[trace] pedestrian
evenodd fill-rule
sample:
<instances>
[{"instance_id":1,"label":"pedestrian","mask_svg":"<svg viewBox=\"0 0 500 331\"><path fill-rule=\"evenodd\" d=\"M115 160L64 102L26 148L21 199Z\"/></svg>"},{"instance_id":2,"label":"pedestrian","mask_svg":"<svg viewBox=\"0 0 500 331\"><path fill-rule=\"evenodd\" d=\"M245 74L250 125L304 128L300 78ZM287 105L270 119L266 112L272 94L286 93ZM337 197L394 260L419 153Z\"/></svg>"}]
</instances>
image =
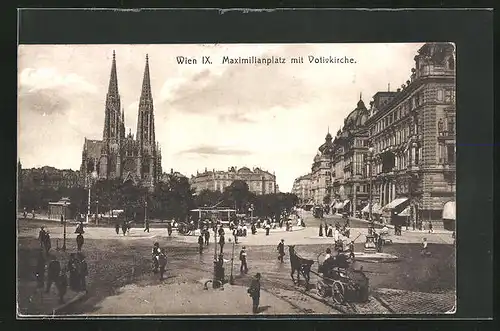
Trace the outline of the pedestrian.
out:
<instances>
[{"instance_id":1,"label":"pedestrian","mask_svg":"<svg viewBox=\"0 0 500 331\"><path fill-rule=\"evenodd\" d=\"M235 244L238 244L238 235L237 231L238 231L235 227L233 230L233 235Z\"/></svg>"},{"instance_id":2,"label":"pedestrian","mask_svg":"<svg viewBox=\"0 0 500 331\"><path fill-rule=\"evenodd\" d=\"M66 268L69 273L69 285L70 289L74 291L78 291L79 286L78 273L78 264L76 259L76 255L75 253L71 253L67 264L67 268Z\"/></svg>"},{"instance_id":3,"label":"pedestrian","mask_svg":"<svg viewBox=\"0 0 500 331\"><path fill-rule=\"evenodd\" d=\"M26 208L24 208L23 213L23 218L26 219L27 217L27 213Z\"/></svg>"},{"instance_id":4,"label":"pedestrian","mask_svg":"<svg viewBox=\"0 0 500 331\"><path fill-rule=\"evenodd\" d=\"M40 247L42 248L44 247L46 231L44 226L41 226L40 229L38 239L40 243Z\"/></svg>"},{"instance_id":5,"label":"pedestrian","mask_svg":"<svg viewBox=\"0 0 500 331\"><path fill-rule=\"evenodd\" d=\"M51 248L51 240L49 232L47 231L45 234L44 243L45 252L47 255Z\"/></svg>"},{"instance_id":6,"label":"pedestrian","mask_svg":"<svg viewBox=\"0 0 500 331\"><path fill-rule=\"evenodd\" d=\"M415 223L417 222L413 221L412 223L412 227L413 231L415 231L416 225Z\"/></svg>"},{"instance_id":7,"label":"pedestrian","mask_svg":"<svg viewBox=\"0 0 500 331\"><path fill-rule=\"evenodd\" d=\"M266 236L268 236L270 231L271 226L270 225L268 221L265 226Z\"/></svg>"},{"instance_id":8,"label":"pedestrian","mask_svg":"<svg viewBox=\"0 0 500 331\"><path fill-rule=\"evenodd\" d=\"M85 257L82 253L77 253L77 258L78 258L77 262L78 270L78 287L80 291L86 291L86 277L88 274L88 266Z\"/></svg>"},{"instance_id":9,"label":"pedestrian","mask_svg":"<svg viewBox=\"0 0 500 331\"><path fill-rule=\"evenodd\" d=\"M431 221L430 220L428 224L429 232L429 233L433 233L433 226Z\"/></svg>"},{"instance_id":10,"label":"pedestrian","mask_svg":"<svg viewBox=\"0 0 500 331\"><path fill-rule=\"evenodd\" d=\"M122 230L123 236L125 236L128 228L127 223L124 221L122 225Z\"/></svg>"},{"instance_id":11,"label":"pedestrian","mask_svg":"<svg viewBox=\"0 0 500 331\"><path fill-rule=\"evenodd\" d=\"M119 235L120 227L119 223L117 222L115 225L115 230L117 235Z\"/></svg>"},{"instance_id":12,"label":"pedestrian","mask_svg":"<svg viewBox=\"0 0 500 331\"><path fill-rule=\"evenodd\" d=\"M44 255L42 251L41 250L38 256L35 274L37 281L37 287L43 289L45 282L45 267L46 265Z\"/></svg>"},{"instance_id":13,"label":"pedestrian","mask_svg":"<svg viewBox=\"0 0 500 331\"><path fill-rule=\"evenodd\" d=\"M333 228L331 224L328 224L328 232L327 237L333 237Z\"/></svg>"},{"instance_id":14,"label":"pedestrian","mask_svg":"<svg viewBox=\"0 0 500 331\"><path fill-rule=\"evenodd\" d=\"M210 245L209 244L210 234L210 230L209 232L208 227L204 232L204 241L206 246Z\"/></svg>"},{"instance_id":15,"label":"pedestrian","mask_svg":"<svg viewBox=\"0 0 500 331\"><path fill-rule=\"evenodd\" d=\"M199 254L202 254L203 253L204 239L202 234L200 234L198 238L199 252Z\"/></svg>"},{"instance_id":16,"label":"pedestrian","mask_svg":"<svg viewBox=\"0 0 500 331\"><path fill-rule=\"evenodd\" d=\"M68 285L67 274L65 268L62 268L57 280L56 285L58 292L59 298L59 302L60 304L64 303L64 295L66 294Z\"/></svg>"},{"instance_id":17,"label":"pedestrian","mask_svg":"<svg viewBox=\"0 0 500 331\"><path fill-rule=\"evenodd\" d=\"M62 214L61 213L60 219L60 223L63 224L64 222L64 218Z\"/></svg>"},{"instance_id":18,"label":"pedestrian","mask_svg":"<svg viewBox=\"0 0 500 331\"><path fill-rule=\"evenodd\" d=\"M277 247L278 255L278 259L282 264L284 261L285 250L284 245L284 239L281 239L281 240Z\"/></svg>"},{"instance_id":19,"label":"pedestrian","mask_svg":"<svg viewBox=\"0 0 500 331\"><path fill-rule=\"evenodd\" d=\"M381 234L377 235L377 252L381 253L382 251L383 243L383 239L381 235L379 235Z\"/></svg>"},{"instance_id":20,"label":"pedestrian","mask_svg":"<svg viewBox=\"0 0 500 331\"><path fill-rule=\"evenodd\" d=\"M222 255L223 251L223 246L224 248L225 240L224 233L222 233L219 238L220 252Z\"/></svg>"},{"instance_id":21,"label":"pedestrian","mask_svg":"<svg viewBox=\"0 0 500 331\"><path fill-rule=\"evenodd\" d=\"M172 233L172 224L169 220L169 222L167 222L167 228L168 236L170 237Z\"/></svg>"},{"instance_id":22,"label":"pedestrian","mask_svg":"<svg viewBox=\"0 0 500 331\"><path fill-rule=\"evenodd\" d=\"M147 220L145 220L145 227L144 232L148 232L149 234L150 230L149 225L149 221Z\"/></svg>"},{"instance_id":23,"label":"pedestrian","mask_svg":"<svg viewBox=\"0 0 500 331\"><path fill-rule=\"evenodd\" d=\"M426 256L430 255L430 252L428 250L428 246L427 239L425 238L423 238L422 245L421 254L422 256Z\"/></svg>"},{"instance_id":24,"label":"pedestrian","mask_svg":"<svg viewBox=\"0 0 500 331\"><path fill-rule=\"evenodd\" d=\"M243 246L241 251L240 252L240 259L241 263L240 268L240 273L244 273L246 274L248 272L247 259L246 247L244 246Z\"/></svg>"},{"instance_id":25,"label":"pedestrian","mask_svg":"<svg viewBox=\"0 0 500 331\"><path fill-rule=\"evenodd\" d=\"M75 233L78 234L83 234L85 233L84 229L84 225L82 221L80 221L80 222L75 230Z\"/></svg>"},{"instance_id":26,"label":"pedestrian","mask_svg":"<svg viewBox=\"0 0 500 331\"><path fill-rule=\"evenodd\" d=\"M50 290L53 283L57 283L58 278L61 270L60 262L56 260L56 259L53 255L50 262L48 266L47 277L47 281L45 293L49 293Z\"/></svg>"},{"instance_id":27,"label":"pedestrian","mask_svg":"<svg viewBox=\"0 0 500 331\"><path fill-rule=\"evenodd\" d=\"M252 298L253 304L253 313L256 314L258 313L258 310L260 298L260 284L261 274L257 273L253 278L251 282L250 286L247 292L250 296Z\"/></svg>"},{"instance_id":28,"label":"pedestrian","mask_svg":"<svg viewBox=\"0 0 500 331\"><path fill-rule=\"evenodd\" d=\"M82 234L78 234L76 238L77 247L77 251L80 252L81 252L82 247L84 243L84 238Z\"/></svg>"},{"instance_id":29,"label":"pedestrian","mask_svg":"<svg viewBox=\"0 0 500 331\"><path fill-rule=\"evenodd\" d=\"M35 219L35 209L33 209L32 212L32 219Z\"/></svg>"},{"instance_id":30,"label":"pedestrian","mask_svg":"<svg viewBox=\"0 0 500 331\"><path fill-rule=\"evenodd\" d=\"M252 223L251 228L252 235L255 235L257 232L257 228L255 224L256 223Z\"/></svg>"},{"instance_id":31,"label":"pedestrian","mask_svg":"<svg viewBox=\"0 0 500 331\"><path fill-rule=\"evenodd\" d=\"M349 246L349 252L350 250L349 256L352 261L356 260L355 259L355 255L354 250L355 249L354 245L354 241L350 241Z\"/></svg>"},{"instance_id":32,"label":"pedestrian","mask_svg":"<svg viewBox=\"0 0 500 331\"><path fill-rule=\"evenodd\" d=\"M223 236L225 233L225 232L222 225L221 225L218 230L218 232L219 236Z\"/></svg>"},{"instance_id":33,"label":"pedestrian","mask_svg":"<svg viewBox=\"0 0 500 331\"><path fill-rule=\"evenodd\" d=\"M219 284L224 284L225 280L225 275L224 262L223 255L222 253L218 255L218 259L214 261L215 266L216 276L215 278L221 283Z\"/></svg>"},{"instance_id":34,"label":"pedestrian","mask_svg":"<svg viewBox=\"0 0 500 331\"><path fill-rule=\"evenodd\" d=\"M159 256L158 257L159 266L160 280L163 280L164 278L164 274L166 270L167 258L165 248L162 248Z\"/></svg>"}]
</instances>

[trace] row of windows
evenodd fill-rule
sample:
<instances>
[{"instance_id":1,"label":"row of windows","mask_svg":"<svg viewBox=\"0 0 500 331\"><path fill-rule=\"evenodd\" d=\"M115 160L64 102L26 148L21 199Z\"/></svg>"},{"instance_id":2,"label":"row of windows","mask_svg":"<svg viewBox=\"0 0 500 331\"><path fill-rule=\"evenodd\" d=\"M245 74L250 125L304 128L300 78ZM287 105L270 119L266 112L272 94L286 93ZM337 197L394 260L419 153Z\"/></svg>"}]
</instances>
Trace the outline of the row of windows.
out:
<instances>
[{"instance_id":1,"label":"row of windows","mask_svg":"<svg viewBox=\"0 0 500 331\"><path fill-rule=\"evenodd\" d=\"M399 106L393 111L382 118L377 122L373 128L371 128L370 133L372 136L382 131L395 122L404 117L408 115L408 113L423 104L423 93L419 92L403 103Z\"/></svg>"}]
</instances>

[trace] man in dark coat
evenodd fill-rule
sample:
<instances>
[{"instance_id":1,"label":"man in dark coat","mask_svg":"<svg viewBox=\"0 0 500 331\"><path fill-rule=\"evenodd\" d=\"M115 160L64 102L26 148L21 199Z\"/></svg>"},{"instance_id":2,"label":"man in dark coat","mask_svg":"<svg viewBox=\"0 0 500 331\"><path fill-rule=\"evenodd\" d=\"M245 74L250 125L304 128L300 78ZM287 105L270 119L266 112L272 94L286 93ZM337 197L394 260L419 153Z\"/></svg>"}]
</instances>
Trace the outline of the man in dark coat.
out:
<instances>
[{"instance_id":1,"label":"man in dark coat","mask_svg":"<svg viewBox=\"0 0 500 331\"><path fill-rule=\"evenodd\" d=\"M51 240L49 232L47 231L45 235L44 246L46 254L50 251L51 247Z\"/></svg>"},{"instance_id":2,"label":"man in dark coat","mask_svg":"<svg viewBox=\"0 0 500 331\"><path fill-rule=\"evenodd\" d=\"M119 223L117 222L115 225L115 230L117 235L119 235L120 227Z\"/></svg>"},{"instance_id":3,"label":"man in dark coat","mask_svg":"<svg viewBox=\"0 0 500 331\"><path fill-rule=\"evenodd\" d=\"M77 251L80 252L84 243L84 238L82 234L81 233L77 235L76 239L77 247Z\"/></svg>"},{"instance_id":4,"label":"man in dark coat","mask_svg":"<svg viewBox=\"0 0 500 331\"><path fill-rule=\"evenodd\" d=\"M47 280L46 289L45 293L49 293L51 287L53 283L57 283L58 278L61 270L60 262L55 259L55 257L52 257L50 262L48 266Z\"/></svg>"},{"instance_id":5,"label":"man in dark coat","mask_svg":"<svg viewBox=\"0 0 500 331\"><path fill-rule=\"evenodd\" d=\"M159 270L160 276L160 280L163 280L164 278L164 274L166 270L167 258L165 248L162 248L159 257L158 255Z\"/></svg>"},{"instance_id":6,"label":"man in dark coat","mask_svg":"<svg viewBox=\"0 0 500 331\"><path fill-rule=\"evenodd\" d=\"M67 276L65 268L63 268L60 273L56 283L56 286L58 290L59 298L59 302L60 304L64 303L64 295L65 295L67 291L68 283Z\"/></svg>"},{"instance_id":7,"label":"man in dark coat","mask_svg":"<svg viewBox=\"0 0 500 331\"><path fill-rule=\"evenodd\" d=\"M256 227L255 223L252 223L251 227L251 231L253 235L255 235L257 231L257 227Z\"/></svg>"},{"instance_id":8,"label":"man in dark coat","mask_svg":"<svg viewBox=\"0 0 500 331\"><path fill-rule=\"evenodd\" d=\"M260 298L260 284L261 274L257 273L252 280L249 288L247 291L252 299L253 303L253 312L254 314L258 313L258 309Z\"/></svg>"},{"instance_id":9,"label":"man in dark coat","mask_svg":"<svg viewBox=\"0 0 500 331\"><path fill-rule=\"evenodd\" d=\"M204 242L207 247L209 244L210 232L208 228L206 230L205 228L204 235Z\"/></svg>"},{"instance_id":10,"label":"man in dark coat","mask_svg":"<svg viewBox=\"0 0 500 331\"><path fill-rule=\"evenodd\" d=\"M172 234L172 224L169 220L169 222L167 222L167 231L169 238Z\"/></svg>"},{"instance_id":11,"label":"man in dark coat","mask_svg":"<svg viewBox=\"0 0 500 331\"><path fill-rule=\"evenodd\" d=\"M43 226L41 226L39 233L38 239L40 243L40 247L44 249L45 239L46 234L45 227Z\"/></svg>"},{"instance_id":12,"label":"man in dark coat","mask_svg":"<svg viewBox=\"0 0 500 331\"><path fill-rule=\"evenodd\" d=\"M240 269L240 273L244 273L246 274L248 272L247 259L246 247L244 246L243 246L241 251L240 252L240 258L241 264Z\"/></svg>"},{"instance_id":13,"label":"man in dark coat","mask_svg":"<svg viewBox=\"0 0 500 331\"><path fill-rule=\"evenodd\" d=\"M322 237L323 237L323 227L322 223L320 223L319 230L319 236Z\"/></svg>"},{"instance_id":14,"label":"man in dark coat","mask_svg":"<svg viewBox=\"0 0 500 331\"><path fill-rule=\"evenodd\" d=\"M148 232L148 233L150 232L149 221L150 220L146 220L145 223L145 227L144 232Z\"/></svg>"},{"instance_id":15,"label":"man in dark coat","mask_svg":"<svg viewBox=\"0 0 500 331\"><path fill-rule=\"evenodd\" d=\"M204 239L202 234L200 234L198 238L199 252L199 254L202 254L203 253Z\"/></svg>"},{"instance_id":16,"label":"man in dark coat","mask_svg":"<svg viewBox=\"0 0 500 331\"><path fill-rule=\"evenodd\" d=\"M77 226L75 230L75 234L83 234L85 233L84 229L84 225L82 221L80 221L80 222Z\"/></svg>"},{"instance_id":17,"label":"man in dark coat","mask_svg":"<svg viewBox=\"0 0 500 331\"><path fill-rule=\"evenodd\" d=\"M88 276L88 266L85 257L82 253L77 253L77 257L78 265L77 263L78 269L77 267L78 275L78 287L80 291L86 291L86 276Z\"/></svg>"},{"instance_id":18,"label":"man in dark coat","mask_svg":"<svg viewBox=\"0 0 500 331\"><path fill-rule=\"evenodd\" d=\"M282 264L284 261L285 250L284 245L284 239L281 239L281 240L277 247L278 253L278 259Z\"/></svg>"},{"instance_id":19,"label":"man in dark coat","mask_svg":"<svg viewBox=\"0 0 500 331\"><path fill-rule=\"evenodd\" d=\"M128 226L126 222L123 222L122 227L122 231L124 236L125 236L128 229Z\"/></svg>"},{"instance_id":20,"label":"man in dark coat","mask_svg":"<svg viewBox=\"0 0 500 331\"><path fill-rule=\"evenodd\" d=\"M225 244L225 238L223 233L221 236L220 234L219 241L220 249L220 253L223 253L223 248Z\"/></svg>"}]
</instances>

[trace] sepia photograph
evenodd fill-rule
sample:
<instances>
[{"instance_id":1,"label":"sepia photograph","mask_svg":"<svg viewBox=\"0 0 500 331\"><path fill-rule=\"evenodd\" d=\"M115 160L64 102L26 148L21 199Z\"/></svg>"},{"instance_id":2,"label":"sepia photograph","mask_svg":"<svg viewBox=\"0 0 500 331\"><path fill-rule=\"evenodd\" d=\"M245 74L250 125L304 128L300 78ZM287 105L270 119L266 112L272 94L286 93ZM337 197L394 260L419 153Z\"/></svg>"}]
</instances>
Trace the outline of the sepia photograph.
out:
<instances>
[{"instance_id":1,"label":"sepia photograph","mask_svg":"<svg viewBox=\"0 0 500 331\"><path fill-rule=\"evenodd\" d=\"M456 228L456 46L453 42L420 42L416 43L184 44L18 44L17 175L17 318L41 317L174 316L336 316L453 314L457 311Z\"/></svg>"}]
</instances>

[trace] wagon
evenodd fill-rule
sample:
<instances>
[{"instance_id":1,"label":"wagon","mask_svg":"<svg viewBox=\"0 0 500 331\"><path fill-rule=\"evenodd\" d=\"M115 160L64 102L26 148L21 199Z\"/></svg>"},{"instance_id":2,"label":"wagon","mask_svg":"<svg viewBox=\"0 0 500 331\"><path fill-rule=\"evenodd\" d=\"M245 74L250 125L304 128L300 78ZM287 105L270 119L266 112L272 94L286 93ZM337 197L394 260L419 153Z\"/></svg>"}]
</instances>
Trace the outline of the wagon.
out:
<instances>
[{"instance_id":1,"label":"wagon","mask_svg":"<svg viewBox=\"0 0 500 331\"><path fill-rule=\"evenodd\" d=\"M316 286L319 295L325 298L330 298L337 304L344 304L347 302L364 302L368 301L369 291L369 280L363 271L362 267L358 267L355 263L346 268L321 264L318 269L319 277Z\"/></svg>"}]
</instances>

